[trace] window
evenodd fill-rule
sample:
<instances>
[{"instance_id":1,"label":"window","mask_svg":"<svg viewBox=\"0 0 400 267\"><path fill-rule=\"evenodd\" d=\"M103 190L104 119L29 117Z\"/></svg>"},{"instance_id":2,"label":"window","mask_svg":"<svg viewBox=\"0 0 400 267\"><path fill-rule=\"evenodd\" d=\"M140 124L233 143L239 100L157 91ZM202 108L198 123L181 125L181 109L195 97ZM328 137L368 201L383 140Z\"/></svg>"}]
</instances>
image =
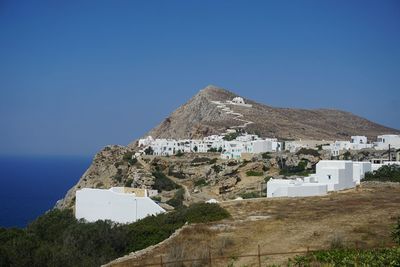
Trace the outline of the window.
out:
<instances>
[{"instance_id":1,"label":"window","mask_svg":"<svg viewBox=\"0 0 400 267\"><path fill-rule=\"evenodd\" d=\"M331 180L331 175L328 175L328 179Z\"/></svg>"}]
</instances>

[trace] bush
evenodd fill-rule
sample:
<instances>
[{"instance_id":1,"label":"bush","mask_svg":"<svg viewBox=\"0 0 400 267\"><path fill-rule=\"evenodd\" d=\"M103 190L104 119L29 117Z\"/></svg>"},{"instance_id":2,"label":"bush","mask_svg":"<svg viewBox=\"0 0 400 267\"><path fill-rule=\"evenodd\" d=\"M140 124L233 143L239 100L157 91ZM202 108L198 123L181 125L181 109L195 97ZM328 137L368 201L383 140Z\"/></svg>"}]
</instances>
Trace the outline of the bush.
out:
<instances>
[{"instance_id":1,"label":"bush","mask_svg":"<svg viewBox=\"0 0 400 267\"><path fill-rule=\"evenodd\" d=\"M174 169L170 168L169 167L168 174L169 175L179 179L185 179L186 177L186 176L182 171L176 172L172 170Z\"/></svg>"},{"instance_id":2,"label":"bush","mask_svg":"<svg viewBox=\"0 0 400 267\"><path fill-rule=\"evenodd\" d=\"M252 170L250 170L246 172L246 175L249 176L263 176L263 172L262 171L260 172Z\"/></svg>"},{"instance_id":3,"label":"bush","mask_svg":"<svg viewBox=\"0 0 400 267\"><path fill-rule=\"evenodd\" d=\"M400 182L400 166L398 165L385 165L373 172L369 172L365 174L365 176L364 180L367 181L373 181L371 180L381 181Z\"/></svg>"},{"instance_id":4,"label":"bush","mask_svg":"<svg viewBox=\"0 0 400 267\"><path fill-rule=\"evenodd\" d=\"M216 221L221 220L227 218L231 217L230 216L229 212L224 209L217 204L213 203L198 203L191 205L187 210L185 216L186 217L188 222L191 223L202 223Z\"/></svg>"},{"instance_id":5,"label":"bush","mask_svg":"<svg viewBox=\"0 0 400 267\"><path fill-rule=\"evenodd\" d=\"M184 194L184 190L181 188L175 192L174 197L166 202L167 204L172 206L176 208L181 207L183 206Z\"/></svg>"},{"instance_id":6,"label":"bush","mask_svg":"<svg viewBox=\"0 0 400 267\"><path fill-rule=\"evenodd\" d=\"M71 210L53 210L39 217L25 229L10 229L0 228L0 266L99 266L124 255L158 243L167 238L179 228L183 226L186 222L193 223L214 221L230 217L228 212L216 204L196 204L187 208L183 208L167 213L147 217L134 223L121 225L108 221L98 221L94 223L84 223L75 219Z\"/></svg>"},{"instance_id":7,"label":"bush","mask_svg":"<svg viewBox=\"0 0 400 267\"><path fill-rule=\"evenodd\" d=\"M124 186L127 187L131 187L133 182L133 179L129 178L131 179L127 179L125 182Z\"/></svg>"},{"instance_id":8,"label":"bush","mask_svg":"<svg viewBox=\"0 0 400 267\"><path fill-rule=\"evenodd\" d=\"M153 186L154 189L158 190L158 192L160 192L164 190L167 191L169 191L180 188L181 187L171 180L160 171L157 171L152 173L152 174L155 178L155 182Z\"/></svg>"},{"instance_id":9,"label":"bush","mask_svg":"<svg viewBox=\"0 0 400 267\"><path fill-rule=\"evenodd\" d=\"M236 139L239 135L240 134L236 132L234 133L230 133L224 136L223 139L227 141L231 141Z\"/></svg>"},{"instance_id":10,"label":"bush","mask_svg":"<svg viewBox=\"0 0 400 267\"><path fill-rule=\"evenodd\" d=\"M309 175L309 171L306 170L307 164L308 164L306 160L303 160L299 162L297 166L292 166L281 169L279 174L282 175L288 175L286 176L295 175L301 175L305 176Z\"/></svg>"},{"instance_id":11,"label":"bush","mask_svg":"<svg viewBox=\"0 0 400 267\"><path fill-rule=\"evenodd\" d=\"M272 158L269 152L264 152L266 153L262 153L262 158L265 159L271 159Z\"/></svg>"},{"instance_id":12,"label":"bush","mask_svg":"<svg viewBox=\"0 0 400 267\"><path fill-rule=\"evenodd\" d=\"M216 158L214 158L210 160L209 163L210 164L215 164L216 163L218 159Z\"/></svg>"},{"instance_id":13,"label":"bush","mask_svg":"<svg viewBox=\"0 0 400 267\"><path fill-rule=\"evenodd\" d=\"M209 148L207 152L218 152L217 148Z\"/></svg>"},{"instance_id":14,"label":"bush","mask_svg":"<svg viewBox=\"0 0 400 267\"><path fill-rule=\"evenodd\" d=\"M204 157L198 157L194 158L191 162L193 164L203 164L208 163L212 160L210 158Z\"/></svg>"},{"instance_id":15,"label":"bush","mask_svg":"<svg viewBox=\"0 0 400 267\"><path fill-rule=\"evenodd\" d=\"M214 173L218 173L222 171L222 166L214 164L211 168L216 172Z\"/></svg>"},{"instance_id":16,"label":"bush","mask_svg":"<svg viewBox=\"0 0 400 267\"><path fill-rule=\"evenodd\" d=\"M180 150L178 150L175 156L177 157L181 157L185 154Z\"/></svg>"},{"instance_id":17,"label":"bush","mask_svg":"<svg viewBox=\"0 0 400 267\"><path fill-rule=\"evenodd\" d=\"M314 252L304 256L297 256L289 260L288 266L358 266L400 266L400 250L399 246L394 248L374 249L369 250L339 249Z\"/></svg>"},{"instance_id":18,"label":"bush","mask_svg":"<svg viewBox=\"0 0 400 267\"><path fill-rule=\"evenodd\" d=\"M161 200L162 200L160 196L155 196L151 197L152 200L157 202L161 202Z\"/></svg>"},{"instance_id":19,"label":"bush","mask_svg":"<svg viewBox=\"0 0 400 267\"><path fill-rule=\"evenodd\" d=\"M244 193L240 195L243 199L247 199L256 198L260 197L260 193L258 192L247 192L245 193Z\"/></svg>"},{"instance_id":20,"label":"bush","mask_svg":"<svg viewBox=\"0 0 400 267\"><path fill-rule=\"evenodd\" d=\"M144 150L144 153L147 155L153 155L154 151L152 147L150 146L148 147Z\"/></svg>"},{"instance_id":21,"label":"bush","mask_svg":"<svg viewBox=\"0 0 400 267\"><path fill-rule=\"evenodd\" d=\"M318 151L314 149L308 148L302 148L295 154L298 155L310 155L315 157L319 157L320 155Z\"/></svg>"},{"instance_id":22,"label":"bush","mask_svg":"<svg viewBox=\"0 0 400 267\"><path fill-rule=\"evenodd\" d=\"M208 185L208 182L204 179L202 177L202 179L195 181L194 184L196 186L203 186Z\"/></svg>"}]
</instances>

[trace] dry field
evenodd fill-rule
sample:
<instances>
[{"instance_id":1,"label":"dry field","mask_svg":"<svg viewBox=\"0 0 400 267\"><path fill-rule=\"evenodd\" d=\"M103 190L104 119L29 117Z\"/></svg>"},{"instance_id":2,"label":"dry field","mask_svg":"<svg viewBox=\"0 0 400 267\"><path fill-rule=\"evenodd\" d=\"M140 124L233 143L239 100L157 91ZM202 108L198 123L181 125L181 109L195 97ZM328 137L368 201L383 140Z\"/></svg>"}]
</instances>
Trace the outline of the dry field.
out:
<instances>
[{"instance_id":1,"label":"dry field","mask_svg":"<svg viewBox=\"0 0 400 267\"><path fill-rule=\"evenodd\" d=\"M139 259L128 258L111 266L140 266L146 263L160 262L161 256L164 262L185 258L201 258L205 260L194 263L176 264L170 264L162 266L207 266L209 251L213 257L229 257L230 259L212 262L213 266L258 266L258 257L240 258L233 255L257 254L259 244L262 253L287 252L311 249L328 249L334 244L342 244L348 246L354 246L356 241L359 247L393 246L390 236L390 232L400 211L400 185L392 183L365 183L357 189L334 193L321 197L269 199L255 199L239 201L232 201L220 203L232 214L232 219L204 225L193 225L186 228L176 236L161 246L151 250ZM261 257L262 266L273 264L283 264L287 258L295 255L276 255L278 256Z\"/></svg>"}]
</instances>

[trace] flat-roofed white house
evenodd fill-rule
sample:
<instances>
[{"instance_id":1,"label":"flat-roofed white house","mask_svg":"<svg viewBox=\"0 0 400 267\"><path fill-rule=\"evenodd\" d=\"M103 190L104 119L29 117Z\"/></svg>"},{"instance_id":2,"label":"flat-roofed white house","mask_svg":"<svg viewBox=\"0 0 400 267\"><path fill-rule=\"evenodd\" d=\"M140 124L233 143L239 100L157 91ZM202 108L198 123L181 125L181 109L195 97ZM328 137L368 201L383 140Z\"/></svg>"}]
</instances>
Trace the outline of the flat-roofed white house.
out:
<instances>
[{"instance_id":1,"label":"flat-roofed white house","mask_svg":"<svg viewBox=\"0 0 400 267\"><path fill-rule=\"evenodd\" d=\"M326 195L330 191L335 191L347 189L355 187L360 180L364 178L365 173L371 170L371 162L356 162L341 160L320 160L316 166L316 173L302 179L299 178L295 180L285 179L270 179L267 183L267 197L291 197Z\"/></svg>"},{"instance_id":2,"label":"flat-roofed white house","mask_svg":"<svg viewBox=\"0 0 400 267\"><path fill-rule=\"evenodd\" d=\"M392 148L400 148L400 135L380 135L378 136L377 137L377 142L373 143L375 144L375 149L380 150L385 150L389 148L389 144Z\"/></svg>"},{"instance_id":3,"label":"flat-roofed white house","mask_svg":"<svg viewBox=\"0 0 400 267\"><path fill-rule=\"evenodd\" d=\"M75 217L78 219L83 219L89 222L94 222L98 220L110 220L119 223L131 223L144 218L150 215L155 215L166 211L162 208L149 197L146 189L142 189L122 187L113 187L109 189L102 189L84 188L76 191Z\"/></svg>"},{"instance_id":4,"label":"flat-roofed white house","mask_svg":"<svg viewBox=\"0 0 400 267\"><path fill-rule=\"evenodd\" d=\"M301 179L292 180L286 179L270 179L267 183L267 198L278 197L296 197L317 196L324 195L328 192L326 184L321 184L314 182L306 182Z\"/></svg>"},{"instance_id":5,"label":"flat-roofed white house","mask_svg":"<svg viewBox=\"0 0 400 267\"><path fill-rule=\"evenodd\" d=\"M372 171L372 164L369 162L353 162L353 180L358 186L363 178L364 179L366 173Z\"/></svg>"}]
</instances>

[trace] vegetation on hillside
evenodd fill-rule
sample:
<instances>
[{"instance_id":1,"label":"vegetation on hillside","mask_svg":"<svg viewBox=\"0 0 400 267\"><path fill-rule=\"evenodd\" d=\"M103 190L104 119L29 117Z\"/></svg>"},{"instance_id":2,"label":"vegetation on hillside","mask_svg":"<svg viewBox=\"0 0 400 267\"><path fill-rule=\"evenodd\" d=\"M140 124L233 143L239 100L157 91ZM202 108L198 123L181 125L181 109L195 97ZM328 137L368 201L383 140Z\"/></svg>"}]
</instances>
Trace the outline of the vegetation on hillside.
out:
<instances>
[{"instance_id":1,"label":"vegetation on hillside","mask_svg":"<svg viewBox=\"0 0 400 267\"><path fill-rule=\"evenodd\" d=\"M155 189L159 191L157 192L165 191L169 191L180 188L180 186L167 177L165 174L160 171L156 171L152 173L155 178L154 184L153 187Z\"/></svg>"},{"instance_id":2,"label":"vegetation on hillside","mask_svg":"<svg viewBox=\"0 0 400 267\"><path fill-rule=\"evenodd\" d=\"M318 150L313 149L309 148L301 148L300 150L296 152L296 155L310 155L315 157L319 157L320 155L318 151Z\"/></svg>"},{"instance_id":3,"label":"vegetation on hillside","mask_svg":"<svg viewBox=\"0 0 400 267\"><path fill-rule=\"evenodd\" d=\"M400 182L400 166L398 165L387 165L380 167L378 170L371 172L366 173L365 176L364 181L383 181L388 182L386 181L395 182Z\"/></svg>"},{"instance_id":4,"label":"vegetation on hillside","mask_svg":"<svg viewBox=\"0 0 400 267\"><path fill-rule=\"evenodd\" d=\"M400 266L400 247L398 246L397 247L387 248L369 249L363 250L348 248L339 248L323 251L319 251L301 256L297 256L292 259L289 259L288 266L354 266ZM396 224L393 229L392 233L392 237L396 244L400 245L400 217L399 217Z\"/></svg>"},{"instance_id":5,"label":"vegetation on hillside","mask_svg":"<svg viewBox=\"0 0 400 267\"><path fill-rule=\"evenodd\" d=\"M13 229L0 228L0 266L86 266L99 266L131 252L139 250L155 244L167 238L176 230L186 223L197 223L214 221L230 217L228 212L216 204L201 203L193 205L188 208L183 207L175 211L145 218L135 223L122 225L107 221L98 221L94 223L85 223L74 218L71 210L53 210L41 216L24 229Z\"/></svg>"}]
</instances>

